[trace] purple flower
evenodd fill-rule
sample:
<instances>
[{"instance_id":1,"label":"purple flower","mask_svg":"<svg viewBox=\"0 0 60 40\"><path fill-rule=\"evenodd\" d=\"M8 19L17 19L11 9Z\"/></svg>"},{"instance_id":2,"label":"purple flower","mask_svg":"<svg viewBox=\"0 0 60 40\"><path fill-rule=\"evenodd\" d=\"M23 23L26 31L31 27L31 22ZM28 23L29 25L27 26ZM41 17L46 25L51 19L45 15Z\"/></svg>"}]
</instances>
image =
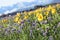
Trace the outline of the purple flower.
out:
<instances>
[{"instance_id":1,"label":"purple flower","mask_svg":"<svg viewBox=\"0 0 60 40\"><path fill-rule=\"evenodd\" d=\"M22 28L24 27L22 23L19 27L19 29L24 29Z\"/></svg>"},{"instance_id":2,"label":"purple flower","mask_svg":"<svg viewBox=\"0 0 60 40\"><path fill-rule=\"evenodd\" d=\"M9 28L7 28L4 30L5 34L10 34L11 33Z\"/></svg>"},{"instance_id":3,"label":"purple flower","mask_svg":"<svg viewBox=\"0 0 60 40\"><path fill-rule=\"evenodd\" d=\"M44 36L48 35L44 32L43 35Z\"/></svg>"},{"instance_id":4,"label":"purple flower","mask_svg":"<svg viewBox=\"0 0 60 40\"><path fill-rule=\"evenodd\" d=\"M32 30L30 30L30 36L32 36Z\"/></svg>"},{"instance_id":5,"label":"purple flower","mask_svg":"<svg viewBox=\"0 0 60 40\"><path fill-rule=\"evenodd\" d=\"M49 36L49 40L54 40L53 37L54 36Z\"/></svg>"},{"instance_id":6,"label":"purple flower","mask_svg":"<svg viewBox=\"0 0 60 40\"><path fill-rule=\"evenodd\" d=\"M10 30L12 33L17 30L13 28L13 29Z\"/></svg>"},{"instance_id":7,"label":"purple flower","mask_svg":"<svg viewBox=\"0 0 60 40\"><path fill-rule=\"evenodd\" d=\"M0 26L0 28L3 28L3 26Z\"/></svg>"},{"instance_id":8,"label":"purple flower","mask_svg":"<svg viewBox=\"0 0 60 40\"><path fill-rule=\"evenodd\" d=\"M10 29L8 28L6 28L5 31L10 31Z\"/></svg>"},{"instance_id":9,"label":"purple flower","mask_svg":"<svg viewBox=\"0 0 60 40\"><path fill-rule=\"evenodd\" d=\"M15 32L19 33L22 31L18 30Z\"/></svg>"},{"instance_id":10,"label":"purple flower","mask_svg":"<svg viewBox=\"0 0 60 40\"><path fill-rule=\"evenodd\" d=\"M24 21L22 21L21 24L24 24Z\"/></svg>"},{"instance_id":11,"label":"purple flower","mask_svg":"<svg viewBox=\"0 0 60 40\"><path fill-rule=\"evenodd\" d=\"M32 26L35 26L36 24L37 23L32 23Z\"/></svg>"},{"instance_id":12,"label":"purple flower","mask_svg":"<svg viewBox=\"0 0 60 40\"><path fill-rule=\"evenodd\" d=\"M50 17L46 18L50 21L53 19Z\"/></svg>"}]
</instances>

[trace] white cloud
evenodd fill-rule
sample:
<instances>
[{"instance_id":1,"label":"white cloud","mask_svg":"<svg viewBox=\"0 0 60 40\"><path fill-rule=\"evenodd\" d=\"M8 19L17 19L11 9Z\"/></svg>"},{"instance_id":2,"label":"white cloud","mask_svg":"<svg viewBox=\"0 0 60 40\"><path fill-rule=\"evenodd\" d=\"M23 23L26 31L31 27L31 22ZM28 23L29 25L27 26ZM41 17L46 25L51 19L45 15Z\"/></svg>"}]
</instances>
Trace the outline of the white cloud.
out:
<instances>
[{"instance_id":1,"label":"white cloud","mask_svg":"<svg viewBox=\"0 0 60 40\"><path fill-rule=\"evenodd\" d=\"M3 6L13 6L15 4L19 3L21 6L21 4L24 5L23 2L34 2L36 1L36 4L40 4L38 3L42 4L42 3L46 4L52 2L53 2L57 1L55 2L59 1L60 2L59 0L4 0L0 0L0 8ZM27 3L27 4L28 4L29 3Z\"/></svg>"},{"instance_id":2,"label":"white cloud","mask_svg":"<svg viewBox=\"0 0 60 40\"><path fill-rule=\"evenodd\" d=\"M4 14L8 14L9 13L9 9L8 11L4 12Z\"/></svg>"},{"instance_id":3,"label":"white cloud","mask_svg":"<svg viewBox=\"0 0 60 40\"><path fill-rule=\"evenodd\" d=\"M9 11L11 12L9 13L17 11L17 8L15 8Z\"/></svg>"},{"instance_id":4,"label":"white cloud","mask_svg":"<svg viewBox=\"0 0 60 40\"><path fill-rule=\"evenodd\" d=\"M0 0L0 7L3 6L12 6L14 4L26 2L31 2L35 0Z\"/></svg>"},{"instance_id":5,"label":"white cloud","mask_svg":"<svg viewBox=\"0 0 60 40\"><path fill-rule=\"evenodd\" d=\"M5 11L4 14L12 13L13 12L17 11L17 8L13 8L15 9Z\"/></svg>"},{"instance_id":6,"label":"white cloud","mask_svg":"<svg viewBox=\"0 0 60 40\"><path fill-rule=\"evenodd\" d=\"M36 0L0 0L0 8L2 8L3 7L4 8L3 10L5 10L6 8L4 8L4 7L9 7L10 6L11 7L11 6L13 7L14 4L17 4L18 8L12 8L12 10L7 10L3 12L4 14L7 14L18 10L18 8L21 8L24 7L24 4L23 4L24 2L32 2ZM7 9L8 9L8 8ZM2 13L1 14L2 14Z\"/></svg>"},{"instance_id":7,"label":"white cloud","mask_svg":"<svg viewBox=\"0 0 60 40\"><path fill-rule=\"evenodd\" d=\"M3 8L3 10L5 10L4 12L1 13L0 14L5 13L5 14L10 13L18 10L18 9L28 8L28 7L32 7L33 8L32 6L37 5L37 4L39 5L42 4L42 5L49 4L51 2L52 3L54 1L55 2L55 1L57 2L57 0L0 0L0 8ZM17 8L12 8L11 10L8 10L8 8L4 8L4 7L8 7L9 6L11 7L12 6L13 7L13 5L17 4L18 7ZM28 4L28 6L26 6L26 4ZM29 4L29 3L32 3L32 4ZM26 3L25 5L24 2ZM6 11L5 9L7 9ZM35 2L33 3L33 2ZM59 1L60 2L60 1Z\"/></svg>"}]
</instances>

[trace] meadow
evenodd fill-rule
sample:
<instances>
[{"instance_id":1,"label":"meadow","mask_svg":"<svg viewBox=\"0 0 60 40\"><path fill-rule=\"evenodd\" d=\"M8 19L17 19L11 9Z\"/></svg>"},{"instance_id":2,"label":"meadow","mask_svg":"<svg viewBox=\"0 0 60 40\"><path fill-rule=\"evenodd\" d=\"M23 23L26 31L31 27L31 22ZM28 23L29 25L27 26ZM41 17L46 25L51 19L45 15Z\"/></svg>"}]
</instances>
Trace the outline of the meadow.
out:
<instances>
[{"instance_id":1,"label":"meadow","mask_svg":"<svg viewBox=\"0 0 60 40\"><path fill-rule=\"evenodd\" d=\"M55 4L57 5L49 5L46 7L39 8L35 10L27 12L26 11L24 12L18 13L20 12L16 13L16 15L2 18L0 20L0 40L60 40L60 4Z\"/></svg>"}]
</instances>

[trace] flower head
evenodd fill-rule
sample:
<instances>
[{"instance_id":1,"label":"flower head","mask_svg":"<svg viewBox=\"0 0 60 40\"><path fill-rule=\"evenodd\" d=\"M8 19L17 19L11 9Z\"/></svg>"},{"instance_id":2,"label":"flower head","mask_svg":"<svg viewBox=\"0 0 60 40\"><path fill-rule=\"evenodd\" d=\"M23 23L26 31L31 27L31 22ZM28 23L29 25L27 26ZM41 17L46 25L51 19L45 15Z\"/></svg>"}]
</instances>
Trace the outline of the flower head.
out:
<instances>
[{"instance_id":1,"label":"flower head","mask_svg":"<svg viewBox=\"0 0 60 40\"><path fill-rule=\"evenodd\" d=\"M7 19L3 19L2 22L2 23L6 23L8 20Z\"/></svg>"},{"instance_id":2,"label":"flower head","mask_svg":"<svg viewBox=\"0 0 60 40\"><path fill-rule=\"evenodd\" d=\"M44 15L40 14L38 16L38 21L42 21L43 20L43 16Z\"/></svg>"},{"instance_id":3,"label":"flower head","mask_svg":"<svg viewBox=\"0 0 60 40\"><path fill-rule=\"evenodd\" d=\"M49 11L46 11L45 14L47 17L49 13Z\"/></svg>"},{"instance_id":4,"label":"flower head","mask_svg":"<svg viewBox=\"0 0 60 40\"><path fill-rule=\"evenodd\" d=\"M20 24L22 21L20 18L17 23Z\"/></svg>"},{"instance_id":5,"label":"flower head","mask_svg":"<svg viewBox=\"0 0 60 40\"><path fill-rule=\"evenodd\" d=\"M16 17L14 20L14 22L17 22L19 19L19 17Z\"/></svg>"},{"instance_id":6,"label":"flower head","mask_svg":"<svg viewBox=\"0 0 60 40\"><path fill-rule=\"evenodd\" d=\"M46 9L48 10L46 11L50 11L52 8L52 6L50 4Z\"/></svg>"},{"instance_id":7,"label":"flower head","mask_svg":"<svg viewBox=\"0 0 60 40\"><path fill-rule=\"evenodd\" d=\"M17 13L16 16L20 17L21 14L19 13Z\"/></svg>"},{"instance_id":8,"label":"flower head","mask_svg":"<svg viewBox=\"0 0 60 40\"><path fill-rule=\"evenodd\" d=\"M25 21L28 17L28 15L24 16L24 17Z\"/></svg>"},{"instance_id":9,"label":"flower head","mask_svg":"<svg viewBox=\"0 0 60 40\"><path fill-rule=\"evenodd\" d=\"M56 13L56 9L54 8L51 10L52 14L55 14Z\"/></svg>"}]
</instances>

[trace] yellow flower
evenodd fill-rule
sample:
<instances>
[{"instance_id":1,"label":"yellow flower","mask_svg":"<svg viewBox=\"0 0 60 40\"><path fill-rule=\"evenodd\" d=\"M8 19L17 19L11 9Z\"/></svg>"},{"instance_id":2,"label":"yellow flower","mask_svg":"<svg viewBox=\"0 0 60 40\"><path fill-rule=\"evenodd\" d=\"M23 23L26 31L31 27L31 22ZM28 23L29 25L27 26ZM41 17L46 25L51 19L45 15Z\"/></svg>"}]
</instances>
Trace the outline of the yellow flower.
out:
<instances>
[{"instance_id":1,"label":"yellow flower","mask_svg":"<svg viewBox=\"0 0 60 40\"><path fill-rule=\"evenodd\" d=\"M25 14L24 19L27 19L28 17L28 15L26 15Z\"/></svg>"},{"instance_id":2,"label":"yellow flower","mask_svg":"<svg viewBox=\"0 0 60 40\"><path fill-rule=\"evenodd\" d=\"M42 17L45 19L46 19L46 16Z\"/></svg>"},{"instance_id":3,"label":"yellow flower","mask_svg":"<svg viewBox=\"0 0 60 40\"><path fill-rule=\"evenodd\" d=\"M42 21L43 20L43 16L44 15L40 14L38 16L38 21Z\"/></svg>"},{"instance_id":4,"label":"yellow flower","mask_svg":"<svg viewBox=\"0 0 60 40\"><path fill-rule=\"evenodd\" d=\"M3 19L2 22L2 23L6 23L8 20L7 19Z\"/></svg>"},{"instance_id":5,"label":"yellow flower","mask_svg":"<svg viewBox=\"0 0 60 40\"><path fill-rule=\"evenodd\" d=\"M54 8L51 10L52 14L55 14L56 13L56 9Z\"/></svg>"},{"instance_id":6,"label":"yellow flower","mask_svg":"<svg viewBox=\"0 0 60 40\"><path fill-rule=\"evenodd\" d=\"M25 10L24 15L27 15L27 12Z\"/></svg>"},{"instance_id":7,"label":"yellow flower","mask_svg":"<svg viewBox=\"0 0 60 40\"><path fill-rule=\"evenodd\" d=\"M29 12L28 15L30 15L34 12Z\"/></svg>"},{"instance_id":8,"label":"yellow flower","mask_svg":"<svg viewBox=\"0 0 60 40\"><path fill-rule=\"evenodd\" d=\"M36 18L39 14L40 13L36 13Z\"/></svg>"},{"instance_id":9,"label":"yellow flower","mask_svg":"<svg viewBox=\"0 0 60 40\"><path fill-rule=\"evenodd\" d=\"M59 8L60 8L60 4L55 5Z\"/></svg>"},{"instance_id":10,"label":"yellow flower","mask_svg":"<svg viewBox=\"0 0 60 40\"><path fill-rule=\"evenodd\" d=\"M46 11L46 12L44 13L47 17L49 13L49 11Z\"/></svg>"},{"instance_id":11,"label":"yellow flower","mask_svg":"<svg viewBox=\"0 0 60 40\"><path fill-rule=\"evenodd\" d=\"M47 11L49 11L53 8L52 7L50 4L47 8Z\"/></svg>"},{"instance_id":12,"label":"yellow flower","mask_svg":"<svg viewBox=\"0 0 60 40\"><path fill-rule=\"evenodd\" d=\"M39 13L43 11L42 10L41 8L36 10L35 9L35 13Z\"/></svg>"},{"instance_id":13,"label":"yellow flower","mask_svg":"<svg viewBox=\"0 0 60 40\"><path fill-rule=\"evenodd\" d=\"M17 13L16 16L20 17L21 14L19 13Z\"/></svg>"},{"instance_id":14,"label":"yellow flower","mask_svg":"<svg viewBox=\"0 0 60 40\"><path fill-rule=\"evenodd\" d=\"M17 22L19 19L19 17L16 17L14 20L14 22Z\"/></svg>"},{"instance_id":15,"label":"yellow flower","mask_svg":"<svg viewBox=\"0 0 60 40\"><path fill-rule=\"evenodd\" d=\"M17 23L20 24L21 23L21 19L19 19Z\"/></svg>"},{"instance_id":16,"label":"yellow flower","mask_svg":"<svg viewBox=\"0 0 60 40\"><path fill-rule=\"evenodd\" d=\"M41 10L45 10L44 6Z\"/></svg>"}]
</instances>

